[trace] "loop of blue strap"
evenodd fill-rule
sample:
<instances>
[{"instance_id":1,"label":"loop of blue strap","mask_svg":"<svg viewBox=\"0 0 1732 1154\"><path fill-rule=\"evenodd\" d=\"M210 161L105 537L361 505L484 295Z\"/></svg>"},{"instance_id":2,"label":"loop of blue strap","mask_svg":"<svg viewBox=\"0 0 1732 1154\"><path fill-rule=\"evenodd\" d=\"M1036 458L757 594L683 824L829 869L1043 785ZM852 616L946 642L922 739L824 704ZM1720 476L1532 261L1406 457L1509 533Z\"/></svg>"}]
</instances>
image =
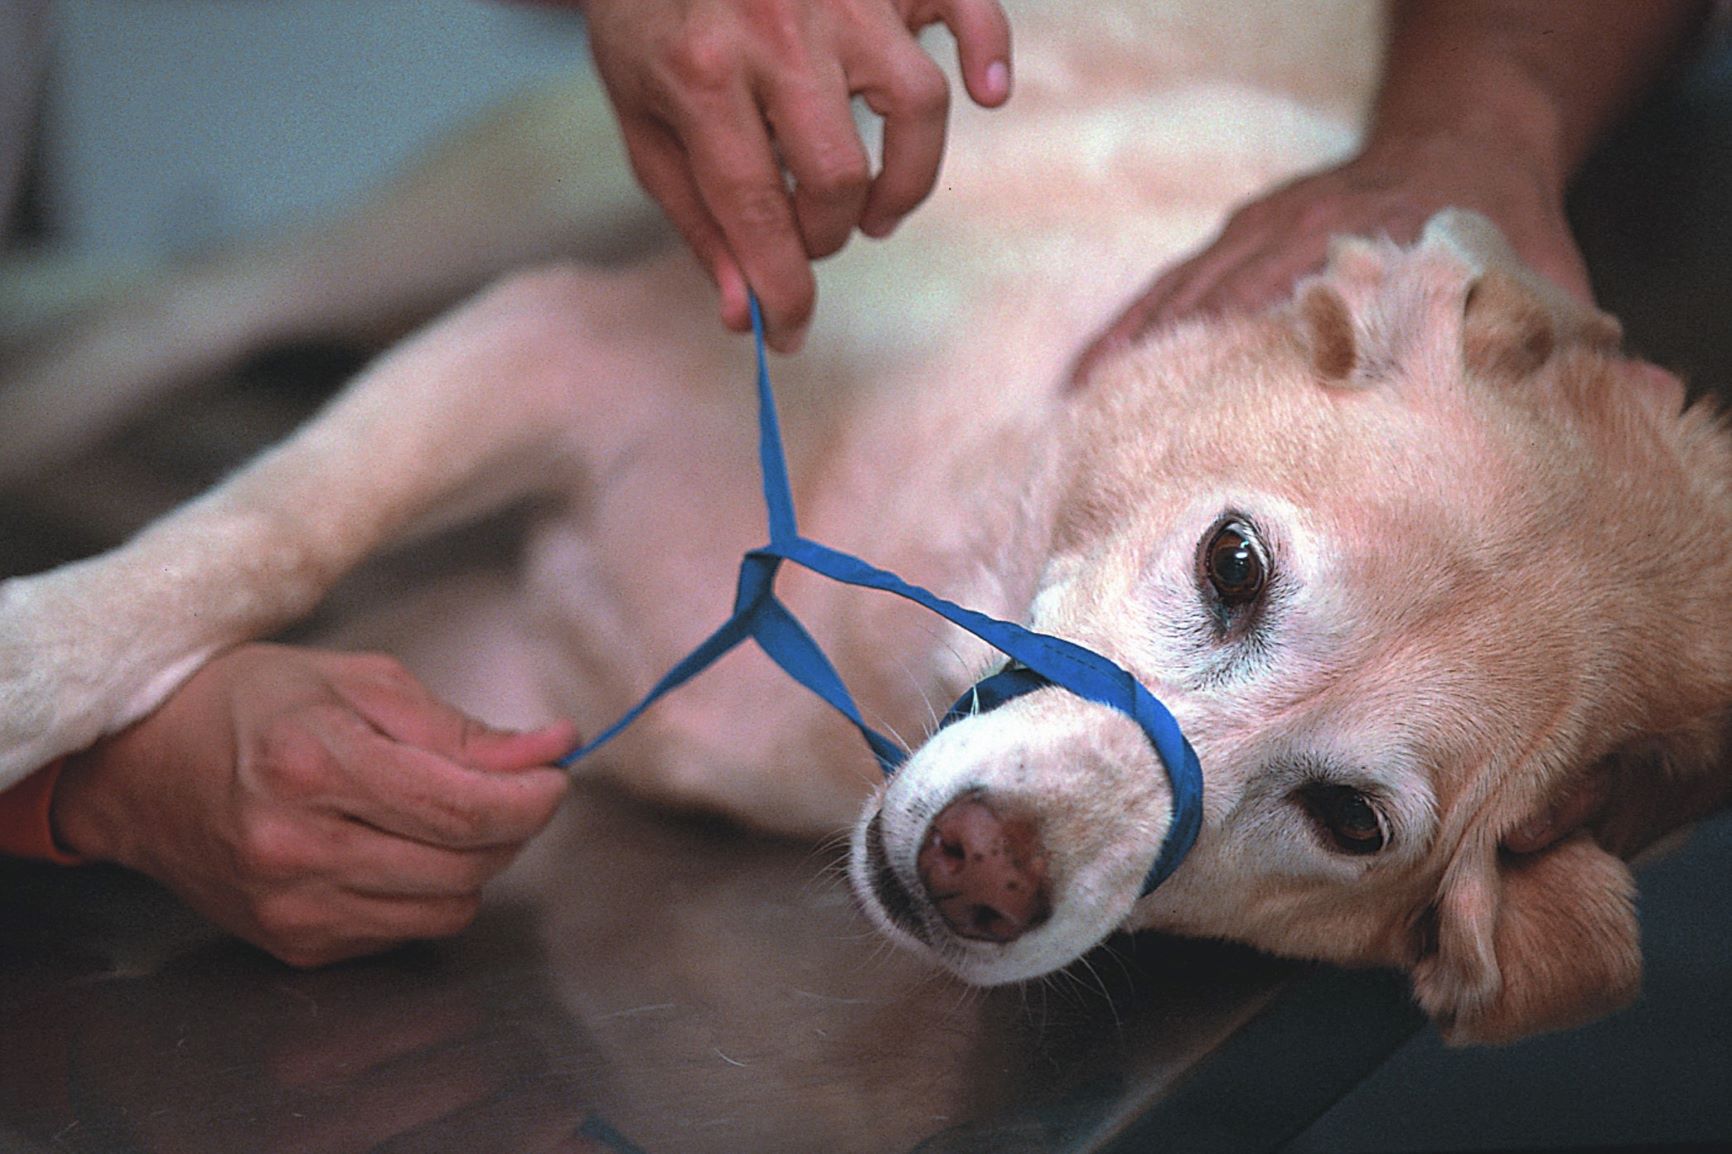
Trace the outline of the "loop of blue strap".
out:
<instances>
[{"instance_id":1,"label":"loop of blue strap","mask_svg":"<svg viewBox=\"0 0 1732 1154\"><path fill-rule=\"evenodd\" d=\"M1126 714L1138 724L1156 750L1172 788L1172 821L1142 889L1146 895L1171 873L1191 847L1200 828L1202 784L1198 759L1169 712L1130 674L1106 658L1082 646L958 606L869 563L799 536L768 368L761 316L755 296L751 303L756 352L760 431L759 449L770 543L744 555L733 612L728 620L666 674L636 705L605 730L558 762L568 767L613 738L660 698L692 678L749 637L787 673L844 715L861 733L886 775L895 772L908 752L866 724L839 674L814 640L774 595L774 578L781 564L787 560L842 583L889 592L917 603L1000 650L1022 667L1014 678L1003 672L982 682L975 701L981 710L1023 693L1054 686Z\"/></svg>"}]
</instances>

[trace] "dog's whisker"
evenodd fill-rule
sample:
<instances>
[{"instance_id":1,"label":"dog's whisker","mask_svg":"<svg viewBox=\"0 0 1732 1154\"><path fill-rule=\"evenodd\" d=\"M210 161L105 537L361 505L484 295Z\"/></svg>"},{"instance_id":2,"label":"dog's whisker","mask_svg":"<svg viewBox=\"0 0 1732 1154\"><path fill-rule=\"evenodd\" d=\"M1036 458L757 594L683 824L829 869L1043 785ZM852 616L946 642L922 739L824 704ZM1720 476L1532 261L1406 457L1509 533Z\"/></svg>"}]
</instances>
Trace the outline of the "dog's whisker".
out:
<instances>
[{"instance_id":1,"label":"dog's whisker","mask_svg":"<svg viewBox=\"0 0 1732 1154\"><path fill-rule=\"evenodd\" d=\"M1127 986L1136 982L1136 971L1130 959L1123 948L1113 939L1109 938L1097 952L1107 958L1111 959L1117 966ZM1126 942L1135 941L1131 938L1125 938Z\"/></svg>"},{"instance_id":2,"label":"dog's whisker","mask_svg":"<svg viewBox=\"0 0 1732 1154\"><path fill-rule=\"evenodd\" d=\"M846 862L852 839L852 830L842 829L825 836L810 847L802 863L803 867L810 868L815 861L821 861L819 868L825 872L846 878Z\"/></svg>"},{"instance_id":3,"label":"dog's whisker","mask_svg":"<svg viewBox=\"0 0 1732 1154\"><path fill-rule=\"evenodd\" d=\"M1118 1011L1118 1007L1109 987L1090 956L1078 960L1082 969L1093 981L1093 990L1098 990L1101 1000L1111 1013L1116 1031L1122 1032L1123 1022ZM1076 975L1079 990L1090 988L1082 980L1080 975Z\"/></svg>"}]
</instances>

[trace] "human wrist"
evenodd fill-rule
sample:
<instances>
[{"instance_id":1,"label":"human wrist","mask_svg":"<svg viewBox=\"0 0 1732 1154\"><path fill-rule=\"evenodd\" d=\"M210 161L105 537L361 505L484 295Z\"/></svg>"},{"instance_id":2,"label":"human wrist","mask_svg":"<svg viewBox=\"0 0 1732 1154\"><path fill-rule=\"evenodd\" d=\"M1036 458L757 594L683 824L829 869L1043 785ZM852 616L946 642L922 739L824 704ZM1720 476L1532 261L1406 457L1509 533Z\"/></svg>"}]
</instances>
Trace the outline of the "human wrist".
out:
<instances>
[{"instance_id":1,"label":"human wrist","mask_svg":"<svg viewBox=\"0 0 1732 1154\"><path fill-rule=\"evenodd\" d=\"M1411 167L1420 163L1460 165L1483 171L1498 165L1513 166L1538 183L1546 194L1561 197L1579 158L1572 156L1566 142L1564 120L1556 102L1535 77L1521 75L1522 68L1513 61L1501 61L1495 66L1506 75L1481 92L1434 92L1410 99L1402 85L1386 93L1374 111L1360 155L1372 163Z\"/></svg>"},{"instance_id":2,"label":"human wrist","mask_svg":"<svg viewBox=\"0 0 1732 1154\"><path fill-rule=\"evenodd\" d=\"M118 736L101 739L89 748L68 756L63 763L50 807L49 822L55 843L68 853L86 861L131 864L124 850L126 828L114 803L112 785L118 758L125 755L116 747L123 743Z\"/></svg>"},{"instance_id":3,"label":"human wrist","mask_svg":"<svg viewBox=\"0 0 1732 1154\"><path fill-rule=\"evenodd\" d=\"M1404 136L1451 132L1490 142L1497 156L1518 156L1527 170L1542 174L1559 194L1603 134L1698 31L1710 7L1702 0L1658 0L1638 5L1592 5L1573 0L1490 0L1472 5L1450 0L1398 0L1391 8L1384 76L1373 113L1371 133Z\"/></svg>"},{"instance_id":4,"label":"human wrist","mask_svg":"<svg viewBox=\"0 0 1732 1154\"><path fill-rule=\"evenodd\" d=\"M50 811L65 762L63 757L42 767L0 793L0 854L64 865L84 864L86 859L73 854L54 837L51 827Z\"/></svg>"}]
</instances>

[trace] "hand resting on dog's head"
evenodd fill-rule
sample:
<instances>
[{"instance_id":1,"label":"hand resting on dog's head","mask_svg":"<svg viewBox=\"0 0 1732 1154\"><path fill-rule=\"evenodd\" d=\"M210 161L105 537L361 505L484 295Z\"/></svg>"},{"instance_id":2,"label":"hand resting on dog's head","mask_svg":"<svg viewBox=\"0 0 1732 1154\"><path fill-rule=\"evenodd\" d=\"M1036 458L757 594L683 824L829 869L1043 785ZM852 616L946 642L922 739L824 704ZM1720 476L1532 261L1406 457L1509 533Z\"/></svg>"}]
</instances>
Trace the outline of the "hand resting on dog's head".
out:
<instances>
[{"instance_id":1,"label":"hand resting on dog's head","mask_svg":"<svg viewBox=\"0 0 1732 1154\"><path fill-rule=\"evenodd\" d=\"M1477 211L1494 221L1526 263L1582 303L1593 299L1586 268L1564 213L1565 186L1602 132L1700 29L1707 6L1689 1L1615 7L1565 2L1482 7L1447 3L1393 5L1382 81L1363 144L1343 162L1285 183L1237 208L1205 249L1157 275L1078 359L1076 375L1083 378L1100 359L1138 336L1191 315L1260 311L1289 297L1297 280L1322 270L1330 242L1337 236L1383 237L1411 245L1431 216L1451 206Z\"/></svg>"}]
</instances>

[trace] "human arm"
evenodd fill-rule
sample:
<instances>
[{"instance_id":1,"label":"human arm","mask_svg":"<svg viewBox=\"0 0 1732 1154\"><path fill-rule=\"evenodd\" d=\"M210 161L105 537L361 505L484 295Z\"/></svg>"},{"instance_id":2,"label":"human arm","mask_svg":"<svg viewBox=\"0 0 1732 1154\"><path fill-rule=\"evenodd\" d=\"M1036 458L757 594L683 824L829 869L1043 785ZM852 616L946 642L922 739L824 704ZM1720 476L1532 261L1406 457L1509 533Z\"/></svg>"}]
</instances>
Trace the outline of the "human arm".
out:
<instances>
[{"instance_id":1,"label":"human arm","mask_svg":"<svg viewBox=\"0 0 1732 1154\"><path fill-rule=\"evenodd\" d=\"M1010 91L1010 28L997 0L581 0L596 65L615 108L634 171L717 283L723 322L738 332L749 328L748 285L760 298L771 345L784 353L798 349L815 304L816 287L809 262L840 250L856 227L871 237L885 237L933 188L944 147L949 91L944 74L920 47L915 34L930 23L945 23L956 40L965 88L974 101L989 108L1003 103ZM875 175L852 116L851 99L858 94L883 122L883 162Z\"/></svg>"},{"instance_id":2,"label":"human arm","mask_svg":"<svg viewBox=\"0 0 1732 1154\"><path fill-rule=\"evenodd\" d=\"M1153 328L1192 314L1255 310L1284 297L1300 277L1321 268L1333 235L1385 235L1400 243L1412 242L1430 215L1449 205L1477 210L1494 221L1527 263L1585 302L1592 297L1585 266L1564 216L1567 182L1606 130L1633 104L1700 28L1710 7L1706 0L1658 0L1633 5L1620 0L1403 0L1392 6L1384 74L1361 149L1349 161L1282 186L1238 209L1207 249L1161 275L1096 339L1079 364L1079 375L1108 351Z\"/></svg>"},{"instance_id":3,"label":"human arm","mask_svg":"<svg viewBox=\"0 0 1732 1154\"><path fill-rule=\"evenodd\" d=\"M491 729L439 702L389 658L253 644L216 656L151 715L66 761L53 797L52 819L57 842L80 859L118 863L158 879L209 920L295 965L319 965L411 940L455 934L473 918L482 888L552 816L567 788L566 774L546 764L575 745L575 732L564 722L519 735Z\"/></svg>"}]
</instances>

